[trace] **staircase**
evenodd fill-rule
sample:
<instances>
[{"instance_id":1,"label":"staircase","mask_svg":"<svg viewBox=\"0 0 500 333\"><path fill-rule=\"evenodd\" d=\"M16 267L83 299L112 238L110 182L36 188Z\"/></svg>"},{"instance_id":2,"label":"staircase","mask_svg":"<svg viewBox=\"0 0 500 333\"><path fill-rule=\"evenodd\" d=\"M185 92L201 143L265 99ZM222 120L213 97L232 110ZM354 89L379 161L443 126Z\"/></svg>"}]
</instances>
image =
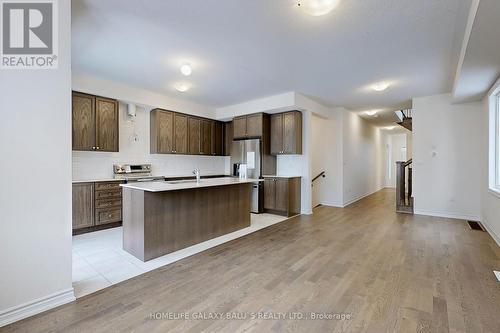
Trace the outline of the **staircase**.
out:
<instances>
[{"instance_id":1,"label":"staircase","mask_svg":"<svg viewBox=\"0 0 500 333\"><path fill-rule=\"evenodd\" d=\"M405 162L396 162L397 166L396 193L396 212L401 213L414 214L414 204L412 194L412 159Z\"/></svg>"},{"instance_id":2,"label":"staircase","mask_svg":"<svg viewBox=\"0 0 500 333\"><path fill-rule=\"evenodd\" d=\"M409 130L410 131L412 131L412 111L411 109L407 109L405 110L401 110L396 112L397 115L400 120L400 122L398 122L399 125Z\"/></svg>"}]
</instances>

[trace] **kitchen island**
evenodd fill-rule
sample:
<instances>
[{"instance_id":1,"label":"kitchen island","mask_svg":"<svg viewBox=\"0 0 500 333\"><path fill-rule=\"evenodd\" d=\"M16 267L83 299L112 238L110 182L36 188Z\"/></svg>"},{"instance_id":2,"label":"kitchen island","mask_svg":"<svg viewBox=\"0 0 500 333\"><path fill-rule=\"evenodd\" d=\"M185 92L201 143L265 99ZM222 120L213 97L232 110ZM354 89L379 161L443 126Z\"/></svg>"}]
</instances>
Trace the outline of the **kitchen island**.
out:
<instances>
[{"instance_id":1,"label":"kitchen island","mask_svg":"<svg viewBox=\"0 0 500 333\"><path fill-rule=\"evenodd\" d=\"M123 190L123 249L143 261L147 261L213 238L250 226L250 205L252 184L261 180L252 179L226 178L202 179L199 183L194 180L143 182L122 184Z\"/></svg>"}]
</instances>

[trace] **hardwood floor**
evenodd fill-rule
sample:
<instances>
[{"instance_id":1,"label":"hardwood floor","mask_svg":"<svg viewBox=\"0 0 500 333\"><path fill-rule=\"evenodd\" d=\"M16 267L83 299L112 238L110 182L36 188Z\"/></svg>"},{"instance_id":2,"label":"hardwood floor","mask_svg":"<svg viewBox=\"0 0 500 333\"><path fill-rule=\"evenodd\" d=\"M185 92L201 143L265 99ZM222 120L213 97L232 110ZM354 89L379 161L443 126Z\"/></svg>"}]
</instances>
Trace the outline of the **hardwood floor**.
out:
<instances>
[{"instance_id":1,"label":"hardwood floor","mask_svg":"<svg viewBox=\"0 0 500 333\"><path fill-rule=\"evenodd\" d=\"M485 232L471 231L464 221L420 216L395 214L395 193L391 190L383 190L344 209L318 207L312 216L299 216L119 284L48 312L3 328L2 332L164 332L171 331L188 332L291 331L298 332L500 332L500 284L491 271L500 269L500 249ZM352 316L350 320L282 320L250 319L250 313L258 312L277 313L346 313ZM192 317L200 313L233 312L242 317L247 313L247 320L186 320L150 319L150 313L186 313Z\"/></svg>"}]
</instances>

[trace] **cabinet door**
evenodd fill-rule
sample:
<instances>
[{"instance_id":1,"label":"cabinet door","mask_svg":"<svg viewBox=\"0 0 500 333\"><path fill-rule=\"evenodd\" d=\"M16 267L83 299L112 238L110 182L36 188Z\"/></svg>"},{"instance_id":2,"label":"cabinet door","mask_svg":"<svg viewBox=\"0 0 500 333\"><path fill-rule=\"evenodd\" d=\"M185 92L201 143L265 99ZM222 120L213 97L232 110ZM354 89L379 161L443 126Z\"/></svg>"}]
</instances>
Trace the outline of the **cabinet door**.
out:
<instances>
[{"instance_id":1,"label":"cabinet door","mask_svg":"<svg viewBox=\"0 0 500 333\"><path fill-rule=\"evenodd\" d=\"M271 134L271 154L276 155L281 154L283 150L283 114L276 114L271 116L271 130L270 128Z\"/></svg>"},{"instance_id":2,"label":"cabinet door","mask_svg":"<svg viewBox=\"0 0 500 333\"><path fill-rule=\"evenodd\" d=\"M73 229L77 229L86 227L90 227L94 225L94 183L78 183L72 185L72 221Z\"/></svg>"},{"instance_id":3,"label":"cabinet door","mask_svg":"<svg viewBox=\"0 0 500 333\"><path fill-rule=\"evenodd\" d=\"M288 188L289 183L288 179L277 179L275 183L275 209L279 211L284 211L284 212L288 211L288 201L289 203L288 195Z\"/></svg>"},{"instance_id":4,"label":"cabinet door","mask_svg":"<svg viewBox=\"0 0 500 333\"><path fill-rule=\"evenodd\" d=\"M264 181L264 209L270 209L274 210L275 208L275 183L276 183L275 179L270 178L266 178Z\"/></svg>"},{"instance_id":5,"label":"cabinet door","mask_svg":"<svg viewBox=\"0 0 500 333\"><path fill-rule=\"evenodd\" d=\"M302 154L302 117L300 112L294 112L288 112L283 114L283 153L288 154Z\"/></svg>"},{"instance_id":6,"label":"cabinet door","mask_svg":"<svg viewBox=\"0 0 500 333\"><path fill-rule=\"evenodd\" d=\"M119 148L119 139L118 135L119 131L118 119L118 104L116 100L97 97L96 98L95 108L96 112L96 150L110 152L118 152Z\"/></svg>"},{"instance_id":7,"label":"cabinet door","mask_svg":"<svg viewBox=\"0 0 500 333\"><path fill-rule=\"evenodd\" d=\"M213 121L215 122L212 122L212 146L211 144L212 149L211 151L212 155L219 156L223 156L224 146L223 127L223 123L217 121Z\"/></svg>"},{"instance_id":8,"label":"cabinet door","mask_svg":"<svg viewBox=\"0 0 500 333\"><path fill-rule=\"evenodd\" d=\"M95 150L96 143L95 142L95 97L90 95L73 92L72 97L72 149L75 150L90 151Z\"/></svg>"},{"instance_id":9,"label":"cabinet door","mask_svg":"<svg viewBox=\"0 0 500 333\"><path fill-rule=\"evenodd\" d=\"M250 115L247 116L247 133L246 133L248 137L262 137L263 128L263 116L260 112L260 114Z\"/></svg>"},{"instance_id":10,"label":"cabinet door","mask_svg":"<svg viewBox=\"0 0 500 333\"><path fill-rule=\"evenodd\" d=\"M246 138L247 126L247 121L246 116L241 116L243 117L238 117L234 118L233 123L233 137L236 139Z\"/></svg>"},{"instance_id":11,"label":"cabinet door","mask_svg":"<svg viewBox=\"0 0 500 333\"><path fill-rule=\"evenodd\" d=\"M212 121L203 119L201 121L200 119L201 125L201 154L207 155L211 155L212 153Z\"/></svg>"},{"instance_id":12,"label":"cabinet door","mask_svg":"<svg viewBox=\"0 0 500 333\"><path fill-rule=\"evenodd\" d=\"M188 117L184 115L178 114L174 114L174 152L178 154L188 154Z\"/></svg>"},{"instance_id":13,"label":"cabinet door","mask_svg":"<svg viewBox=\"0 0 500 333\"><path fill-rule=\"evenodd\" d=\"M224 155L226 156L230 156L231 154L231 149L233 142L233 122L227 122L225 123L224 124Z\"/></svg>"},{"instance_id":14,"label":"cabinet door","mask_svg":"<svg viewBox=\"0 0 500 333\"><path fill-rule=\"evenodd\" d=\"M169 154L173 152L173 113L168 111L154 110L151 114L151 153Z\"/></svg>"},{"instance_id":15,"label":"cabinet door","mask_svg":"<svg viewBox=\"0 0 500 333\"><path fill-rule=\"evenodd\" d=\"M190 117L188 119L188 132L189 140L188 138L189 148L189 154L194 155L199 155L201 152L201 148L200 125L200 121L198 118Z\"/></svg>"}]
</instances>

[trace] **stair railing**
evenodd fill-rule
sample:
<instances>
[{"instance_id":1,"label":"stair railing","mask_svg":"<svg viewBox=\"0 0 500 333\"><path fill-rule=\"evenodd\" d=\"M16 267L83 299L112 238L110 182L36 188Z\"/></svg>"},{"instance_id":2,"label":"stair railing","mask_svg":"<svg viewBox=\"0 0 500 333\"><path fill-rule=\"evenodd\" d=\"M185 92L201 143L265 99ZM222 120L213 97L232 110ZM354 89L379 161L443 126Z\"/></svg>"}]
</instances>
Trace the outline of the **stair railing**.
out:
<instances>
[{"instance_id":1,"label":"stair railing","mask_svg":"<svg viewBox=\"0 0 500 333\"><path fill-rule=\"evenodd\" d=\"M405 162L396 162L397 166L396 178L396 211L399 212L409 213L413 213L412 183L412 159Z\"/></svg>"},{"instance_id":2,"label":"stair railing","mask_svg":"<svg viewBox=\"0 0 500 333\"><path fill-rule=\"evenodd\" d=\"M326 175L325 171L323 171L320 173L312 179L311 184L311 186L314 186L314 182L321 177L325 178L326 176Z\"/></svg>"}]
</instances>

